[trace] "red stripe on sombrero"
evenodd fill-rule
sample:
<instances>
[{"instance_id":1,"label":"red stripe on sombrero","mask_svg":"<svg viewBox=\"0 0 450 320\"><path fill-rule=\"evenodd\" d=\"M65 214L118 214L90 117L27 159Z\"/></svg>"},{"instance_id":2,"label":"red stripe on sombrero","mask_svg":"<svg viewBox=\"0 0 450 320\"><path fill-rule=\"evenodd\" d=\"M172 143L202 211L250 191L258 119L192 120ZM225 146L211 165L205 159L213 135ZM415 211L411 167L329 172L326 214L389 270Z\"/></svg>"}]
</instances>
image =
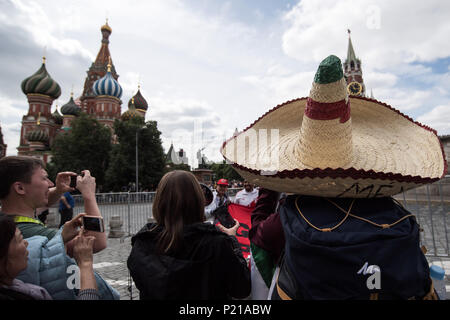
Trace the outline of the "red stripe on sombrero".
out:
<instances>
[{"instance_id":1,"label":"red stripe on sombrero","mask_svg":"<svg viewBox=\"0 0 450 320\"><path fill-rule=\"evenodd\" d=\"M343 100L337 102L331 103L323 103L315 101L309 97L307 100L306 107L304 113L309 118L315 120L331 120L339 118L341 123L344 123L350 119L350 101L346 102Z\"/></svg>"}]
</instances>

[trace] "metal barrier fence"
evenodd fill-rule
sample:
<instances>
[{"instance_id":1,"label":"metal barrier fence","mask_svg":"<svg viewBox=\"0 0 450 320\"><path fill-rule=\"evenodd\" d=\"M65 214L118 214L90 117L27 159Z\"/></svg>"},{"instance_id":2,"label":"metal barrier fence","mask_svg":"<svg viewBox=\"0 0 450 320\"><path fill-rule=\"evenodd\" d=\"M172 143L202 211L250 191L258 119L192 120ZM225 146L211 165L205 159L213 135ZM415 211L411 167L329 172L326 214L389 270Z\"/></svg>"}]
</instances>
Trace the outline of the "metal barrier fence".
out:
<instances>
[{"instance_id":1,"label":"metal barrier fence","mask_svg":"<svg viewBox=\"0 0 450 320\"><path fill-rule=\"evenodd\" d=\"M445 257L450 257L449 227L450 211L450 176L446 176L445 178L433 184L410 190L395 196L404 206L408 210L415 215L422 230L421 235L421 245L425 245L427 252L426 256Z\"/></svg>"},{"instance_id":2,"label":"metal barrier fence","mask_svg":"<svg viewBox=\"0 0 450 320\"><path fill-rule=\"evenodd\" d=\"M123 231L128 235L134 235L147 223L153 219L152 210L152 205L156 192L147 192L133 193L123 192L121 193L102 193L96 194L96 199L105 223L105 231L109 232L109 222L113 216L120 216L123 223ZM84 202L81 195L74 195L75 205L74 212L74 216L84 211ZM228 188L228 195L233 198L241 188Z\"/></svg>"},{"instance_id":3,"label":"metal barrier fence","mask_svg":"<svg viewBox=\"0 0 450 320\"><path fill-rule=\"evenodd\" d=\"M425 245L428 251L426 255L435 256L450 257L449 229L448 225L450 218L450 175L433 184L410 190L394 197L404 205L404 207L416 216L423 232L421 232L421 245ZM97 201L104 219L106 231L109 231L109 222L112 216L120 216L123 223L123 230L128 235L134 235L153 217L152 212L152 204L155 196L155 192L143 192L141 193L113 193L97 194ZM84 211L82 196L78 195L74 196L76 203L74 212L76 214ZM234 197L241 188L231 188L227 190L230 197Z\"/></svg>"}]
</instances>

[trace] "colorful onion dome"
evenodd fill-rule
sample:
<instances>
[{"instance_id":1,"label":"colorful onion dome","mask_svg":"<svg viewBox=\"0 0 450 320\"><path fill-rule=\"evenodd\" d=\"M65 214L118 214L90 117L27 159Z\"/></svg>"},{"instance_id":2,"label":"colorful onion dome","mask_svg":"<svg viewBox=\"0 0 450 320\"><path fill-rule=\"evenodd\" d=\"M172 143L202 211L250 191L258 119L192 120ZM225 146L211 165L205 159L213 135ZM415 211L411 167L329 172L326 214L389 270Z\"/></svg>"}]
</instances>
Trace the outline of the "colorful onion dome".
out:
<instances>
[{"instance_id":1,"label":"colorful onion dome","mask_svg":"<svg viewBox=\"0 0 450 320\"><path fill-rule=\"evenodd\" d=\"M120 99L122 95L122 88L119 84L114 78L111 73L111 63L109 63L106 75L102 78L95 81L93 85L93 89L94 95L99 96L112 96Z\"/></svg>"},{"instance_id":2,"label":"colorful onion dome","mask_svg":"<svg viewBox=\"0 0 450 320\"><path fill-rule=\"evenodd\" d=\"M63 121L63 117L58 111L58 106L56 106L56 110L52 113L52 116L55 122L55 124L60 125L62 125Z\"/></svg>"},{"instance_id":3,"label":"colorful onion dome","mask_svg":"<svg viewBox=\"0 0 450 320\"><path fill-rule=\"evenodd\" d=\"M132 99L129 100L129 101L128 105L129 109L132 102L132 100L134 97L134 105L136 109L138 109L146 111L148 108L148 104L144 97L142 95L140 91L140 86L138 86L138 90L136 94L135 94Z\"/></svg>"},{"instance_id":4,"label":"colorful onion dome","mask_svg":"<svg viewBox=\"0 0 450 320\"><path fill-rule=\"evenodd\" d=\"M121 119L124 121L127 121L133 118L142 117L142 115L137 111L135 106L134 103L134 98L131 98L130 102L132 103L130 104L129 105L128 110L121 115Z\"/></svg>"},{"instance_id":5,"label":"colorful onion dome","mask_svg":"<svg viewBox=\"0 0 450 320\"><path fill-rule=\"evenodd\" d=\"M64 105L61 107L61 111L63 115L69 115L78 116L81 110L80 108L75 102L73 98L73 92L69 101L69 102Z\"/></svg>"},{"instance_id":6,"label":"colorful onion dome","mask_svg":"<svg viewBox=\"0 0 450 320\"><path fill-rule=\"evenodd\" d=\"M49 136L45 131L38 129L36 130L34 130L27 133L26 138L29 142L40 142L44 143L48 142L49 138Z\"/></svg>"},{"instance_id":7,"label":"colorful onion dome","mask_svg":"<svg viewBox=\"0 0 450 320\"><path fill-rule=\"evenodd\" d=\"M104 30L111 32L109 33L112 33L112 29L111 28L108 24L108 20L106 20L105 26L104 24L101 28L101 31L105 31Z\"/></svg>"},{"instance_id":8,"label":"colorful onion dome","mask_svg":"<svg viewBox=\"0 0 450 320\"><path fill-rule=\"evenodd\" d=\"M61 89L59 85L56 81L51 78L46 69L45 64L45 58L44 56L42 65L38 71L29 77L23 80L21 84L21 88L24 94L40 94L49 96L53 99L57 99L61 94Z\"/></svg>"}]
</instances>

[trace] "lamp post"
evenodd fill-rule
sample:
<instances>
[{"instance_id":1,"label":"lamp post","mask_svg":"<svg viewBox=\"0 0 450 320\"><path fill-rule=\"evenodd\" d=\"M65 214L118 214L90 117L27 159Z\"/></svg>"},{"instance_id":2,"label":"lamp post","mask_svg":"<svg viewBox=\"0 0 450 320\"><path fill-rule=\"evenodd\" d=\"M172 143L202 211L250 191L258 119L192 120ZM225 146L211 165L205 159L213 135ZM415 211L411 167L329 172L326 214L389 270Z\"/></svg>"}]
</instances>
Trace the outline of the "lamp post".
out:
<instances>
[{"instance_id":1,"label":"lamp post","mask_svg":"<svg viewBox=\"0 0 450 320\"><path fill-rule=\"evenodd\" d=\"M140 130L139 128L137 131L136 129L136 189L135 189L137 194L138 190L138 184L139 180L138 175L139 170L138 169L138 134Z\"/></svg>"},{"instance_id":2,"label":"lamp post","mask_svg":"<svg viewBox=\"0 0 450 320\"><path fill-rule=\"evenodd\" d=\"M136 193L138 192L139 188L139 176L138 178L139 173L138 152L138 137L139 131L146 128L146 126L144 126L142 127L137 129L136 132L136 149L135 154L136 160L135 158L136 168L136 188Z\"/></svg>"}]
</instances>

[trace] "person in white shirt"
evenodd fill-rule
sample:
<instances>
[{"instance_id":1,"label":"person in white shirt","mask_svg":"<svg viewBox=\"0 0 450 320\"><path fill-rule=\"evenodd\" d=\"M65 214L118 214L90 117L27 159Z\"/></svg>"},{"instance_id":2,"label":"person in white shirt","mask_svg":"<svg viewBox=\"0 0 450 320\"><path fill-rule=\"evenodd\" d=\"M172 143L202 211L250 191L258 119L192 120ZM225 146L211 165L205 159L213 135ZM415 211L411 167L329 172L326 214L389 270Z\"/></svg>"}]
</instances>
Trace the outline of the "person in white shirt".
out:
<instances>
[{"instance_id":1,"label":"person in white shirt","mask_svg":"<svg viewBox=\"0 0 450 320\"><path fill-rule=\"evenodd\" d=\"M247 181L244 181L244 189L240 191L237 193L235 198L234 203L245 206L251 206L256 203L256 200L258 196L258 189L253 187L255 186Z\"/></svg>"},{"instance_id":2,"label":"person in white shirt","mask_svg":"<svg viewBox=\"0 0 450 320\"><path fill-rule=\"evenodd\" d=\"M212 212L220 206L223 205L231 203L227 194L228 186L228 180L226 179L220 179L217 183L217 187L215 191L213 191L213 195L214 197L212 202L206 207L205 208L205 217L207 221L212 222L214 221L214 217L212 216Z\"/></svg>"}]
</instances>

